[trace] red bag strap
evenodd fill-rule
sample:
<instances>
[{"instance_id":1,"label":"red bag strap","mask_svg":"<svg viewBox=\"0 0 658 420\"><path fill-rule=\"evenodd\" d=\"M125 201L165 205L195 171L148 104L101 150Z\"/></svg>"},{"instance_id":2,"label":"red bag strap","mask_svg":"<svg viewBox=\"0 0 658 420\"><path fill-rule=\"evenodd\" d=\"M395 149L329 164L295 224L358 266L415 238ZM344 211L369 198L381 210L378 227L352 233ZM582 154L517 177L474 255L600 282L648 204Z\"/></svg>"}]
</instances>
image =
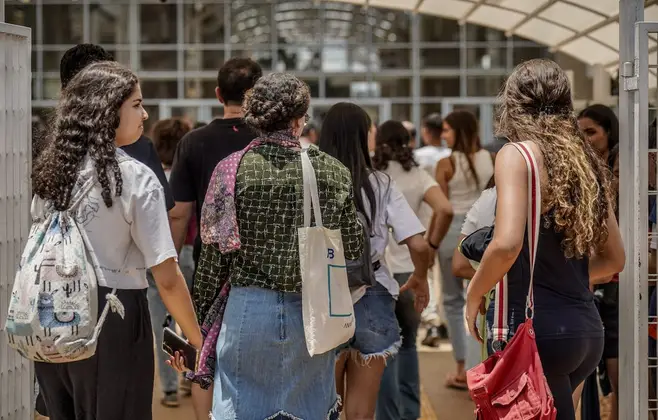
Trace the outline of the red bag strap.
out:
<instances>
[{"instance_id":1,"label":"red bag strap","mask_svg":"<svg viewBox=\"0 0 658 420\"><path fill-rule=\"evenodd\" d=\"M540 179L538 166L532 150L526 145L522 143L509 143L518 149L527 164L528 188L528 203L527 228L529 241L530 267L530 278L529 289L526 302L526 318L532 318L534 314L534 297L533 293L534 271L537 249L541 208ZM497 283L495 299L493 327L492 331L493 341L492 345L495 351L502 350L503 343L507 342L509 329L508 322L508 280L506 274L503 279Z\"/></svg>"},{"instance_id":2,"label":"red bag strap","mask_svg":"<svg viewBox=\"0 0 658 420\"><path fill-rule=\"evenodd\" d=\"M523 143L510 143L517 148L524 158L526 162L528 177L528 204L527 227L529 247L530 267L530 276L529 289L526 302L526 318L533 318L534 314L534 294L533 289L534 277L534 273L538 243L541 214L541 202L540 179L539 167L532 151L530 147Z\"/></svg>"}]
</instances>

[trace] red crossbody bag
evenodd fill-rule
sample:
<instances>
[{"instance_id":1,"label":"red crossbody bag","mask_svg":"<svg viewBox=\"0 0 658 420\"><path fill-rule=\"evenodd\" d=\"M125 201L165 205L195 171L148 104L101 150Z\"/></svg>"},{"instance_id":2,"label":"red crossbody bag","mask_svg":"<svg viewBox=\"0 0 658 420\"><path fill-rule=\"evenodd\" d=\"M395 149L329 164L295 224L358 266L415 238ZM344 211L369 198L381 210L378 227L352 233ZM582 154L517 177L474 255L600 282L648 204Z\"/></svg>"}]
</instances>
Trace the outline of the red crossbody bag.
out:
<instances>
[{"instance_id":1,"label":"red crossbody bag","mask_svg":"<svg viewBox=\"0 0 658 420\"><path fill-rule=\"evenodd\" d=\"M528 170L528 213L527 226L530 249L530 285L526 302L525 321L517 330L512 338L502 351L498 351L482 363L467 372L467 381L470 394L476 406L476 415L478 420L554 420L557 414L553 398L544 375L543 369L537 348L533 323L534 308L533 281L541 214L541 201L539 169L531 149L522 143L510 143L520 151L526 162ZM494 332L506 331L507 326L502 324L506 317L507 301L498 297L506 297L506 285L501 281L497 287ZM495 341L503 338L494 336Z\"/></svg>"}]
</instances>

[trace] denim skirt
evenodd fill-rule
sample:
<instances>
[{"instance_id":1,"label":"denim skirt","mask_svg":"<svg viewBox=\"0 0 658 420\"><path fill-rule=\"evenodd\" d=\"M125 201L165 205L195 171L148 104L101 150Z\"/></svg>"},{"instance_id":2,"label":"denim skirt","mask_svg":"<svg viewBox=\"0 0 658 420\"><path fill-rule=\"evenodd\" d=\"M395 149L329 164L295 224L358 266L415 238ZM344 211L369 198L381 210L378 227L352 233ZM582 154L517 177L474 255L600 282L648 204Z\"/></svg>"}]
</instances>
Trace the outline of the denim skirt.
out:
<instances>
[{"instance_id":1,"label":"denim skirt","mask_svg":"<svg viewBox=\"0 0 658 420\"><path fill-rule=\"evenodd\" d=\"M217 345L217 366L213 399L212 418L216 420L267 420L271 419L332 420L338 419L338 399L335 386L335 351L311 357L306 347L302 316L302 294L279 292L257 287L233 287L230 292Z\"/></svg>"}]
</instances>

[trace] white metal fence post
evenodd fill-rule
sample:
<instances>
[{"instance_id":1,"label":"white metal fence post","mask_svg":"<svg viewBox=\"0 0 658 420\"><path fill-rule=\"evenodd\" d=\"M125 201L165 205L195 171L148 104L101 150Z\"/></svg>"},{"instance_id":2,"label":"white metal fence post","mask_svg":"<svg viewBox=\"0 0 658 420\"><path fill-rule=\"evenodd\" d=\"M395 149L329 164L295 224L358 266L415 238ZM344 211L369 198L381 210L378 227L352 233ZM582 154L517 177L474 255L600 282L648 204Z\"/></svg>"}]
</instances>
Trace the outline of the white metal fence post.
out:
<instances>
[{"instance_id":1,"label":"white metal fence post","mask_svg":"<svg viewBox=\"0 0 658 420\"><path fill-rule=\"evenodd\" d=\"M636 268L639 264L636 258L635 245L641 235L646 242L646 232L637 232L635 222L638 207L634 185L637 169L636 161L635 122L638 110L634 105L636 87L626 86L627 81L637 76L637 66L635 62L635 24L643 20L644 14L644 0L619 0L619 24L620 30L619 57L620 61L619 98L620 140L619 146L620 154L620 185L625 187L620 188L619 210L621 231L626 251L626 266L620 277L620 284L627 286L619 288L620 321L619 388L619 420L646 420L648 414L646 409L641 409L642 404L639 377L648 373L641 372L639 355L646 354L647 348L642 354L638 340L638 323L636 317L638 305L645 302L637 302L637 287L631 287L642 280L636 275Z\"/></svg>"},{"instance_id":2,"label":"white metal fence post","mask_svg":"<svg viewBox=\"0 0 658 420\"><path fill-rule=\"evenodd\" d=\"M31 161L31 64L31 29L0 22L0 420L27 420L33 418L33 402L32 398L34 386L32 371L32 363L8 347L4 328L16 267L29 232L30 221L29 212L31 197L30 173ZM0 7L4 3L0 0Z\"/></svg>"}]
</instances>

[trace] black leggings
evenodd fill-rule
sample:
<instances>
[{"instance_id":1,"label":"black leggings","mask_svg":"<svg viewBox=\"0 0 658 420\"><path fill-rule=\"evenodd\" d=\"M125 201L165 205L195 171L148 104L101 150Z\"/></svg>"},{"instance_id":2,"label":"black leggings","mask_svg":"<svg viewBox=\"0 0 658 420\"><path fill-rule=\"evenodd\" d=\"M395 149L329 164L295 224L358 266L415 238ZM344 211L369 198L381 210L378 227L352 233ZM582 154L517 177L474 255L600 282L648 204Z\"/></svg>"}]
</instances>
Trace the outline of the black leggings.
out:
<instances>
[{"instance_id":1,"label":"black leggings","mask_svg":"<svg viewBox=\"0 0 658 420\"><path fill-rule=\"evenodd\" d=\"M557 420L575 420L575 411L573 406L572 393L596 368L602 356L604 343L604 337L597 338L569 338L547 339L538 340L537 345L543 368L549 386L554 398L557 411Z\"/></svg>"}]
</instances>

